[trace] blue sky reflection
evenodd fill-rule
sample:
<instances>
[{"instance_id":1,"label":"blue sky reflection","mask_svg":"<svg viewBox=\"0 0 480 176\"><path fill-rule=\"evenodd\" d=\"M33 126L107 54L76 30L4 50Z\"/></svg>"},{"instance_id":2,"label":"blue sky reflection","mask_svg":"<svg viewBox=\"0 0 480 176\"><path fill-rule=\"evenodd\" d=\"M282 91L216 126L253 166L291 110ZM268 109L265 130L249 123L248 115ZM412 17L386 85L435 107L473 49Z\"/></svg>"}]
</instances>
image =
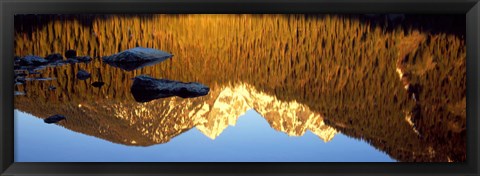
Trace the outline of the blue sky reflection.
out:
<instances>
[{"instance_id":1,"label":"blue sky reflection","mask_svg":"<svg viewBox=\"0 0 480 176\"><path fill-rule=\"evenodd\" d=\"M75 132L53 124L45 124L41 119L15 109L15 162L396 162L386 154L376 149L365 142L348 137L342 134L338 134L330 141L326 143L309 131L302 137L291 137L281 132L276 131L270 127L266 120L253 110L249 110L238 119L236 126L230 126L219 136L213 141L194 128L174 138L170 142L146 147L127 146L110 142L105 140Z\"/></svg>"}]
</instances>

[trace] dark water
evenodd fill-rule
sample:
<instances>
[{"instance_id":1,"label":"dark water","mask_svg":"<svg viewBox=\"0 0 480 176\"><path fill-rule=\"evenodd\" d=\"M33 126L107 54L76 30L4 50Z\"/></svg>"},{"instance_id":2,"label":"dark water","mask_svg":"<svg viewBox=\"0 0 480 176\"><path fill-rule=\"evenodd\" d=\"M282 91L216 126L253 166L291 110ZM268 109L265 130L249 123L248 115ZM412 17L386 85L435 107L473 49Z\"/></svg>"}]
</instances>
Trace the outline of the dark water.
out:
<instances>
[{"instance_id":1,"label":"dark water","mask_svg":"<svg viewBox=\"0 0 480 176\"><path fill-rule=\"evenodd\" d=\"M124 16L114 16L16 16L15 55L22 56L31 54L43 57L52 53L62 53L69 49L75 49L79 55L87 55L93 58L92 62L43 67L37 70L38 74L29 74L26 78L49 78L44 80L31 79L22 84L15 85L16 92L15 105L16 109L42 119L55 114L65 115L68 119L57 124L69 130L126 146L152 147L165 145L175 140L196 130L214 141L239 121L241 115L252 109L268 123L269 128L288 136L318 136L305 144L334 141L337 136L348 136L341 145L361 146L357 139L378 151L363 157L365 162L379 157L378 153L386 153L391 158L398 161L433 162L466 161L466 72L465 63L466 51L464 35L460 30L448 27L464 18L453 16L408 16L404 18L392 19L381 17L322 15L316 16L294 15L158 15ZM185 99L177 97L160 99L145 103L136 102L130 92L133 78L141 74L185 82L197 82L207 85L210 89L209 94L202 97ZM174 58L130 72L102 63L100 57L109 55L138 46L160 49L173 54ZM88 71L93 76L86 80L77 80L76 73L81 69ZM263 133L265 126L243 130L244 134L255 135L244 131ZM91 85L95 82L105 82L100 88ZM327 151L337 152L341 148L331 147ZM345 161L350 160L348 155L338 155ZM362 153L351 148L346 153ZM19 120L17 126L27 125ZM264 144L276 147L274 142ZM258 119L249 123L262 123ZM198 138L189 137L191 142ZM278 160L289 161L288 157ZM300 150L292 146L292 151ZM48 90L52 86L57 89Z\"/></svg>"}]
</instances>

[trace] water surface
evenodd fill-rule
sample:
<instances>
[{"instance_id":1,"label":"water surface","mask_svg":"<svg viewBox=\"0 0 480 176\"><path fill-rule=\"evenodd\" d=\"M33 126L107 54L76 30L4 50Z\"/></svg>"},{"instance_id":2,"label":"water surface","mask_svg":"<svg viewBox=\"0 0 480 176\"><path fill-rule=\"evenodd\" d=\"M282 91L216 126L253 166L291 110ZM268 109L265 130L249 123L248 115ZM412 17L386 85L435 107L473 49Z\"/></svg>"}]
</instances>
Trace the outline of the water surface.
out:
<instances>
[{"instance_id":1,"label":"water surface","mask_svg":"<svg viewBox=\"0 0 480 176\"><path fill-rule=\"evenodd\" d=\"M465 18L454 16L407 16L401 23L387 18L356 15L123 15L88 16L34 15L30 16L16 16L15 54L19 56L32 55L45 56L52 53L62 53L69 49L75 49L79 55L87 55L93 58L92 62L43 67L37 70L40 74L28 74L26 84L16 84L15 155L16 162L39 161L393 161L426 162L466 161L466 72L465 63L466 51L464 33L450 27ZM211 88L207 96L186 99L175 97L160 99L145 103L136 102L129 91L133 78L141 74L184 82L199 82ZM139 46L153 48L172 53L174 57L160 63L132 71L126 71L103 63L99 58ZM56 114L66 115L67 120L53 125L43 124L42 119ZM81 69L88 71L93 76L86 80L78 80L75 75ZM105 82L103 86L95 87L90 84L98 81ZM57 89L49 90L50 85Z\"/></svg>"},{"instance_id":2,"label":"water surface","mask_svg":"<svg viewBox=\"0 0 480 176\"><path fill-rule=\"evenodd\" d=\"M338 162L342 161L357 162L390 162L394 160L384 153L373 148L364 141L356 140L341 134L339 134L328 143L318 139L316 135L310 132L300 137L290 137L283 133L273 130L263 118L253 110L249 110L240 117L235 127L228 128L215 140L210 139L197 129L193 128L165 144L146 147L133 147L117 144L79 133L68 131L60 127L44 124L42 120L18 111L15 112L18 117L15 122L20 124L16 130L15 145L19 152L15 152L15 161L20 162L26 161L31 162L186 162L217 162L221 161L242 162L256 161L267 162L289 161L310 162Z\"/></svg>"}]
</instances>

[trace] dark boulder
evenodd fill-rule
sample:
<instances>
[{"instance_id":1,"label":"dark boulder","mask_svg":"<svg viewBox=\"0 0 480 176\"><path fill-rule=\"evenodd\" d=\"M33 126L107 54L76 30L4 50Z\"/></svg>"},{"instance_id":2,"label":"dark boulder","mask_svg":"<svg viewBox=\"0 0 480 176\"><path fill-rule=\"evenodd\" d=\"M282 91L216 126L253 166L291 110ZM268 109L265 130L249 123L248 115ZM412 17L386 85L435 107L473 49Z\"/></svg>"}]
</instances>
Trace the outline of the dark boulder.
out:
<instances>
[{"instance_id":1,"label":"dark boulder","mask_svg":"<svg viewBox=\"0 0 480 176\"><path fill-rule=\"evenodd\" d=\"M74 64L72 63L77 63L80 62L76 59L72 58L68 58L65 62L65 63Z\"/></svg>"},{"instance_id":2,"label":"dark boulder","mask_svg":"<svg viewBox=\"0 0 480 176\"><path fill-rule=\"evenodd\" d=\"M38 56L37 56L30 55L26 56L20 59L20 60L19 64L24 66L31 65L35 65L35 66L39 65L43 65L48 63L48 61L47 60L43 58Z\"/></svg>"},{"instance_id":3,"label":"dark boulder","mask_svg":"<svg viewBox=\"0 0 480 176\"><path fill-rule=\"evenodd\" d=\"M44 122L49 124L54 123L56 123L62 120L65 120L66 118L65 116L61 115L57 115L59 114L55 115L54 115L44 119Z\"/></svg>"},{"instance_id":4,"label":"dark boulder","mask_svg":"<svg viewBox=\"0 0 480 176\"><path fill-rule=\"evenodd\" d=\"M126 50L119 53L108 56L103 57L102 60L108 64L112 66L120 68L129 71L135 70L143 67L156 64L174 56L169 53L160 50L149 48L137 47L132 49Z\"/></svg>"},{"instance_id":5,"label":"dark boulder","mask_svg":"<svg viewBox=\"0 0 480 176\"><path fill-rule=\"evenodd\" d=\"M87 56L80 56L76 57L77 60L81 62L88 62L92 60L91 57Z\"/></svg>"},{"instance_id":6,"label":"dark boulder","mask_svg":"<svg viewBox=\"0 0 480 176\"><path fill-rule=\"evenodd\" d=\"M59 66L64 64L67 63L68 60L56 60L58 61L54 61L50 63L50 65Z\"/></svg>"},{"instance_id":7,"label":"dark boulder","mask_svg":"<svg viewBox=\"0 0 480 176\"><path fill-rule=\"evenodd\" d=\"M182 82L163 79L156 79L148 76L142 75L134 78L133 84L131 88L131 92L133 96L137 102L148 102L155 99L176 96L184 98L190 98L207 95L209 91L209 87L199 83L194 82L184 83Z\"/></svg>"},{"instance_id":8,"label":"dark boulder","mask_svg":"<svg viewBox=\"0 0 480 176\"><path fill-rule=\"evenodd\" d=\"M103 86L104 84L104 82L95 82L91 84L94 88L95 87L99 88Z\"/></svg>"},{"instance_id":9,"label":"dark boulder","mask_svg":"<svg viewBox=\"0 0 480 176\"><path fill-rule=\"evenodd\" d=\"M45 57L45 59L49 61L49 62L53 62L57 61L61 60L59 61L63 60L63 56L62 55L58 53L53 53L55 54L51 54Z\"/></svg>"},{"instance_id":10,"label":"dark boulder","mask_svg":"<svg viewBox=\"0 0 480 176\"><path fill-rule=\"evenodd\" d=\"M75 50L67 50L65 53L65 57L68 58L74 58L78 55L77 54Z\"/></svg>"},{"instance_id":11,"label":"dark boulder","mask_svg":"<svg viewBox=\"0 0 480 176\"><path fill-rule=\"evenodd\" d=\"M77 78L81 80L85 80L89 78L90 78L91 74L84 70L82 70L80 69L77 73Z\"/></svg>"}]
</instances>

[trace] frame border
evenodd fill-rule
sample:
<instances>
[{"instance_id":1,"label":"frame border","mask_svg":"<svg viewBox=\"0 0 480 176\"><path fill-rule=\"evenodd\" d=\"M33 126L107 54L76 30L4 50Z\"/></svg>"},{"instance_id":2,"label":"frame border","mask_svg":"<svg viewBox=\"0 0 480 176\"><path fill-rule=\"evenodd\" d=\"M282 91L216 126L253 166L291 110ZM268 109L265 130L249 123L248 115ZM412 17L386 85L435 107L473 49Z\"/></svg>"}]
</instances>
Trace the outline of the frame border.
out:
<instances>
[{"instance_id":1,"label":"frame border","mask_svg":"<svg viewBox=\"0 0 480 176\"><path fill-rule=\"evenodd\" d=\"M90 175L210 175L214 174L231 175L355 175L426 175L455 175L470 176L479 175L479 159L478 144L479 136L478 105L480 97L478 91L480 83L480 64L478 60L480 55L480 0L201 0L96 0L0 0L0 51L1 55L0 74L0 81L2 85L13 85L13 60L7 58L13 58L13 34L14 14L76 14L87 13L91 14L134 13L208 13L212 14L221 13L249 13L253 14L264 13L381 13L466 14L467 72L467 133L467 161L463 163L326 163L13 163L13 129L13 86L0 86L0 113L2 118L0 125L0 171L1 175Z\"/></svg>"}]
</instances>

